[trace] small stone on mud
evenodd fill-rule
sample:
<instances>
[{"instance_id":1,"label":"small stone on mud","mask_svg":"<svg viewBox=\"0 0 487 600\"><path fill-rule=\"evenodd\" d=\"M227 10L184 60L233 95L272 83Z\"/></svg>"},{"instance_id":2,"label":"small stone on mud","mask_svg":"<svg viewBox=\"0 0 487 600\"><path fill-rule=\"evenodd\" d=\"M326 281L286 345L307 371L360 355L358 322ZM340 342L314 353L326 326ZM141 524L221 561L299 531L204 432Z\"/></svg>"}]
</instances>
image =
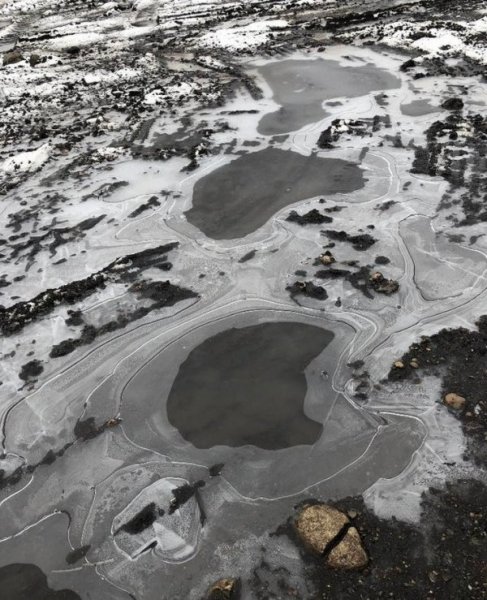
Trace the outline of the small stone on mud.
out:
<instances>
[{"instance_id":1,"label":"small stone on mud","mask_svg":"<svg viewBox=\"0 0 487 600\"><path fill-rule=\"evenodd\" d=\"M207 600L235 600L239 597L240 583L238 579L232 578L228 578L219 580L213 584L210 588L207 596Z\"/></svg>"},{"instance_id":2,"label":"small stone on mud","mask_svg":"<svg viewBox=\"0 0 487 600\"><path fill-rule=\"evenodd\" d=\"M450 393L445 396L444 400L444 404L455 410L460 410L464 408L466 402L465 398L462 397L455 393Z\"/></svg>"},{"instance_id":3,"label":"small stone on mud","mask_svg":"<svg viewBox=\"0 0 487 600\"><path fill-rule=\"evenodd\" d=\"M405 366L403 362L399 360L397 361L395 361L393 366L398 369L403 369Z\"/></svg>"}]
</instances>

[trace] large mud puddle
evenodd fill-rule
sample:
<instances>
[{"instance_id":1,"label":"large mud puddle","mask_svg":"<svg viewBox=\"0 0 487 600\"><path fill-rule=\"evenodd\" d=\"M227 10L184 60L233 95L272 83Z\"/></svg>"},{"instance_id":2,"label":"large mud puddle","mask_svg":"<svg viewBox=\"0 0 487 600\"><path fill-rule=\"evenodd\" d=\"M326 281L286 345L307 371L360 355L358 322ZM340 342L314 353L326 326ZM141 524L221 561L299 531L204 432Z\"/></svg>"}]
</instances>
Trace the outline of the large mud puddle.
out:
<instances>
[{"instance_id":1,"label":"large mud puddle","mask_svg":"<svg viewBox=\"0 0 487 600\"><path fill-rule=\"evenodd\" d=\"M296 323L269 323L238 329L230 329L207 340L192 351L179 370L168 400L168 415L170 421L193 446L206 448L217 445L240 446L248 444L267 449L275 449L316 442L323 430L322 425L306 416L303 409L307 386L304 372L309 363L327 346L333 337L332 333L317 327Z\"/></svg>"},{"instance_id":2,"label":"large mud puddle","mask_svg":"<svg viewBox=\"0 0 487 600\"><path fill-rule=\"evenodd\" d=\"M230 239L241 238L253 232L266 223L276 212L293 203L324 194L349 193L362 188L365 182L362 170L355 164L339 159L321 158L316 155L304 156L299 153L272 148L267 148L260 151L244 155L212 172L198 181L194 187L192 208L186 212L187 220L209 237L215 239Z\"/></svg>"},{"instance_id":3,"label":"large mud puddle","mask_svg":"<svg viewBox=\"0 0 487 600\"><path fill-rule=\"evenodd\" d=\"M428 100L423 99L421 100L415 100L407 104L403 104L399 107L403 115L410 116L422 116L433 113L438 112L440 110L438 107L432 106Z\"/></svg>"},{"instance_id":4,"label":"large mud puddle","mask_svg":"<svg viewBox=\"0 0 487 600\"><path fill-rule=\"evenodd\" d=\"M288 133L299 129L306 125L323 119L327 114L323 108L323 102L330 99L359 97L374 91L381 91L400 87L400 80L389 72L370 64L359 66L343 66L338 61L318 59L314 60L290 60L267 63L258 69L272 90L274 101L281 106L280 110L265 115L261 120L258 127L259 134L272 135Z\"/></svg>"}]
</instances>

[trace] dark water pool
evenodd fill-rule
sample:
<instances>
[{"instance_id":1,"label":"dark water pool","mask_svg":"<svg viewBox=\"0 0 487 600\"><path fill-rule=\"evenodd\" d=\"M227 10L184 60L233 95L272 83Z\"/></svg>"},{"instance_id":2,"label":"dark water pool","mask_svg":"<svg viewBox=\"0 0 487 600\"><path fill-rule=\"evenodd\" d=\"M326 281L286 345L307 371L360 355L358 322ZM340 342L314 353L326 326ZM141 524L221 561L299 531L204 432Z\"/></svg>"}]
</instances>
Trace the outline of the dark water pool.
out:
<instances>
[{"instance_id":1,"label":"dark water pool","mask_svg":"<svg viewBox=\"0 0 487 600\"><path fill-rule=\"evenodd\" d=\"M236 446L252 445L272 450L299 445L311 445L319 439L323 429L322 425L306 416L303 409L307 388L305 369L328 345L334 337L333 333L319 327L299 323L279 322L229 329L206 340L193 350L180 368L170 392L167 407L169 421L187 441L199 448L209 448L217 445Z\"/></svg>"},{"instance_id":2,"label":"dark water pool","mask_svg":"<svg viewBox=\"0 0 487 600\"><path fill-rule=\"evenodd\" d=\"M428 100L415 100L408 104L402 104L400 107L401 112L405 115L410 116L421 116L439 111L438 108L431 105Z\"/></svg>"},{"instance_id":3,"label":"dark water pool","mask_svg":"<svg viewBox=\"0 0 487 600\"><path fill-rule=\"evenodd\" d=\"M258 126L259 133L266 135L273 135L292 132L306 125L323 119L327 114L322 107L324 101L336 98L345 97L349 98L361 96L373 91L381 91L400 87L400 80L388 71L369 64L361 66L341 66L338 61L321 59L313 60L294 60L290 59L272 63L260 67L259 71L273 91L273 98L281 107L278 111L264 115Z\"/></svg>"},{"instance_id":4,"label":"dark water pool","mask_svg":"<svg viewBox=\"0 0 487 600\"><path fill-rule=\"evenodd\" d=\"M316 155L304 156L299 153L271 148L244 155L206 175L194 185L192 208L185 213L188 221L203 232L207 236L214 239L232 239L244 237L261 227L278 211L290 204L323 194L348 193L364 187L365 181L362 169L355 164L340 159L322 158Z\"/></svg>"}]
</instances>

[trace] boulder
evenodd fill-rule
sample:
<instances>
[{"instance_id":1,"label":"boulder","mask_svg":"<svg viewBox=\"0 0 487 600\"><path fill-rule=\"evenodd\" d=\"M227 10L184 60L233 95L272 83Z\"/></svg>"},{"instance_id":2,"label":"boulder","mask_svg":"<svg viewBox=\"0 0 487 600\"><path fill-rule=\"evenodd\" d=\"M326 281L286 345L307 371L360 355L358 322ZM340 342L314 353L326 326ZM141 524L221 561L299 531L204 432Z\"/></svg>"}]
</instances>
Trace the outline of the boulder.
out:
<instances>
[{"instance_id":1,"label":"boulder","mask_svg":"<svg viewBox=\"0 0 487 600\"><path fill-rule=\"evenodd\" d=\"M451 110L454 111L463 109L464 105L463 100L460 98L449 98L443 102L441 106L447 110Z\"/></svg>"},{"instance_id":2,"label":"boulder","mask_svg":"<svg viewBox=\"0 0 487 600\"><path fill-rule=\"evenodd\" d=\"M368 563L368 557L361 540L358 530L352 526L348 516L335 508L322 504L304 507L295 522L295 528L302 543L315 554L323 556L325 564L329 567L336 569L344 569L348 570L364 568Z\"/></svg>"}]
</instances>

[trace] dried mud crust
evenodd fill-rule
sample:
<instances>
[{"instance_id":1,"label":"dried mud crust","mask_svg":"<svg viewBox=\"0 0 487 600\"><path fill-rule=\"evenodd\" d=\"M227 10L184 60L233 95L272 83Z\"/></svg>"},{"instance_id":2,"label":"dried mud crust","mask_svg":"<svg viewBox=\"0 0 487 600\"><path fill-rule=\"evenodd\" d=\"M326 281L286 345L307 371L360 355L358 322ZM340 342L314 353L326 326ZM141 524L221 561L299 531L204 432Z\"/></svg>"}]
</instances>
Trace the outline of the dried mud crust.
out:
<instances>
[{"instance_id":1,"label":"dried mud crust","mask_svg":"<svg viewBox=\"0 0 487 600\"><path fill-rule=\"evenodd\" d=\"M356 571L334 569L324 566L323 558L312 554L302 543L297 533L292 519L275 534L289 536L301 550L304 563L305 577L312 582L316 590L309 598L354 600L376 598L394 598L406 600L456 598L468 598L479 600L486 597L487 591L487 485L471 480L458 480L447 484L444 489L431 489L422 496L423 515L419 526L410 525L400 521L380 519L365 506L361 497L348 498L335 503L335 507L347 515L352 525L358 530L369 559L368 565L362 570ZM293 595L283 595L285 599Z\"/></svg>"},{"instance_id":2,"label":"dried mud crust","mask_svg":"<svg viewBox=\"0 0 487 600\"><path fill-rule=\"evenodd\" d=\"M402 381L408 379L418 379L421 375L432 374L442 377L441 397L437 401L451 405L443 410L448 410L461 421L467 442L467 457L483 467L487 467L487 401L485 391L487 387L487 316L483 315L477 322L477 330L468 330L464 328L443 329L436 334L422 337L420 341L413 344L403 356L395 361L387 377L393 381ZM459 408L453 408L453 404L445 397L449 394L454 394L466 400Z\"/></svg>"}]
</instances>

